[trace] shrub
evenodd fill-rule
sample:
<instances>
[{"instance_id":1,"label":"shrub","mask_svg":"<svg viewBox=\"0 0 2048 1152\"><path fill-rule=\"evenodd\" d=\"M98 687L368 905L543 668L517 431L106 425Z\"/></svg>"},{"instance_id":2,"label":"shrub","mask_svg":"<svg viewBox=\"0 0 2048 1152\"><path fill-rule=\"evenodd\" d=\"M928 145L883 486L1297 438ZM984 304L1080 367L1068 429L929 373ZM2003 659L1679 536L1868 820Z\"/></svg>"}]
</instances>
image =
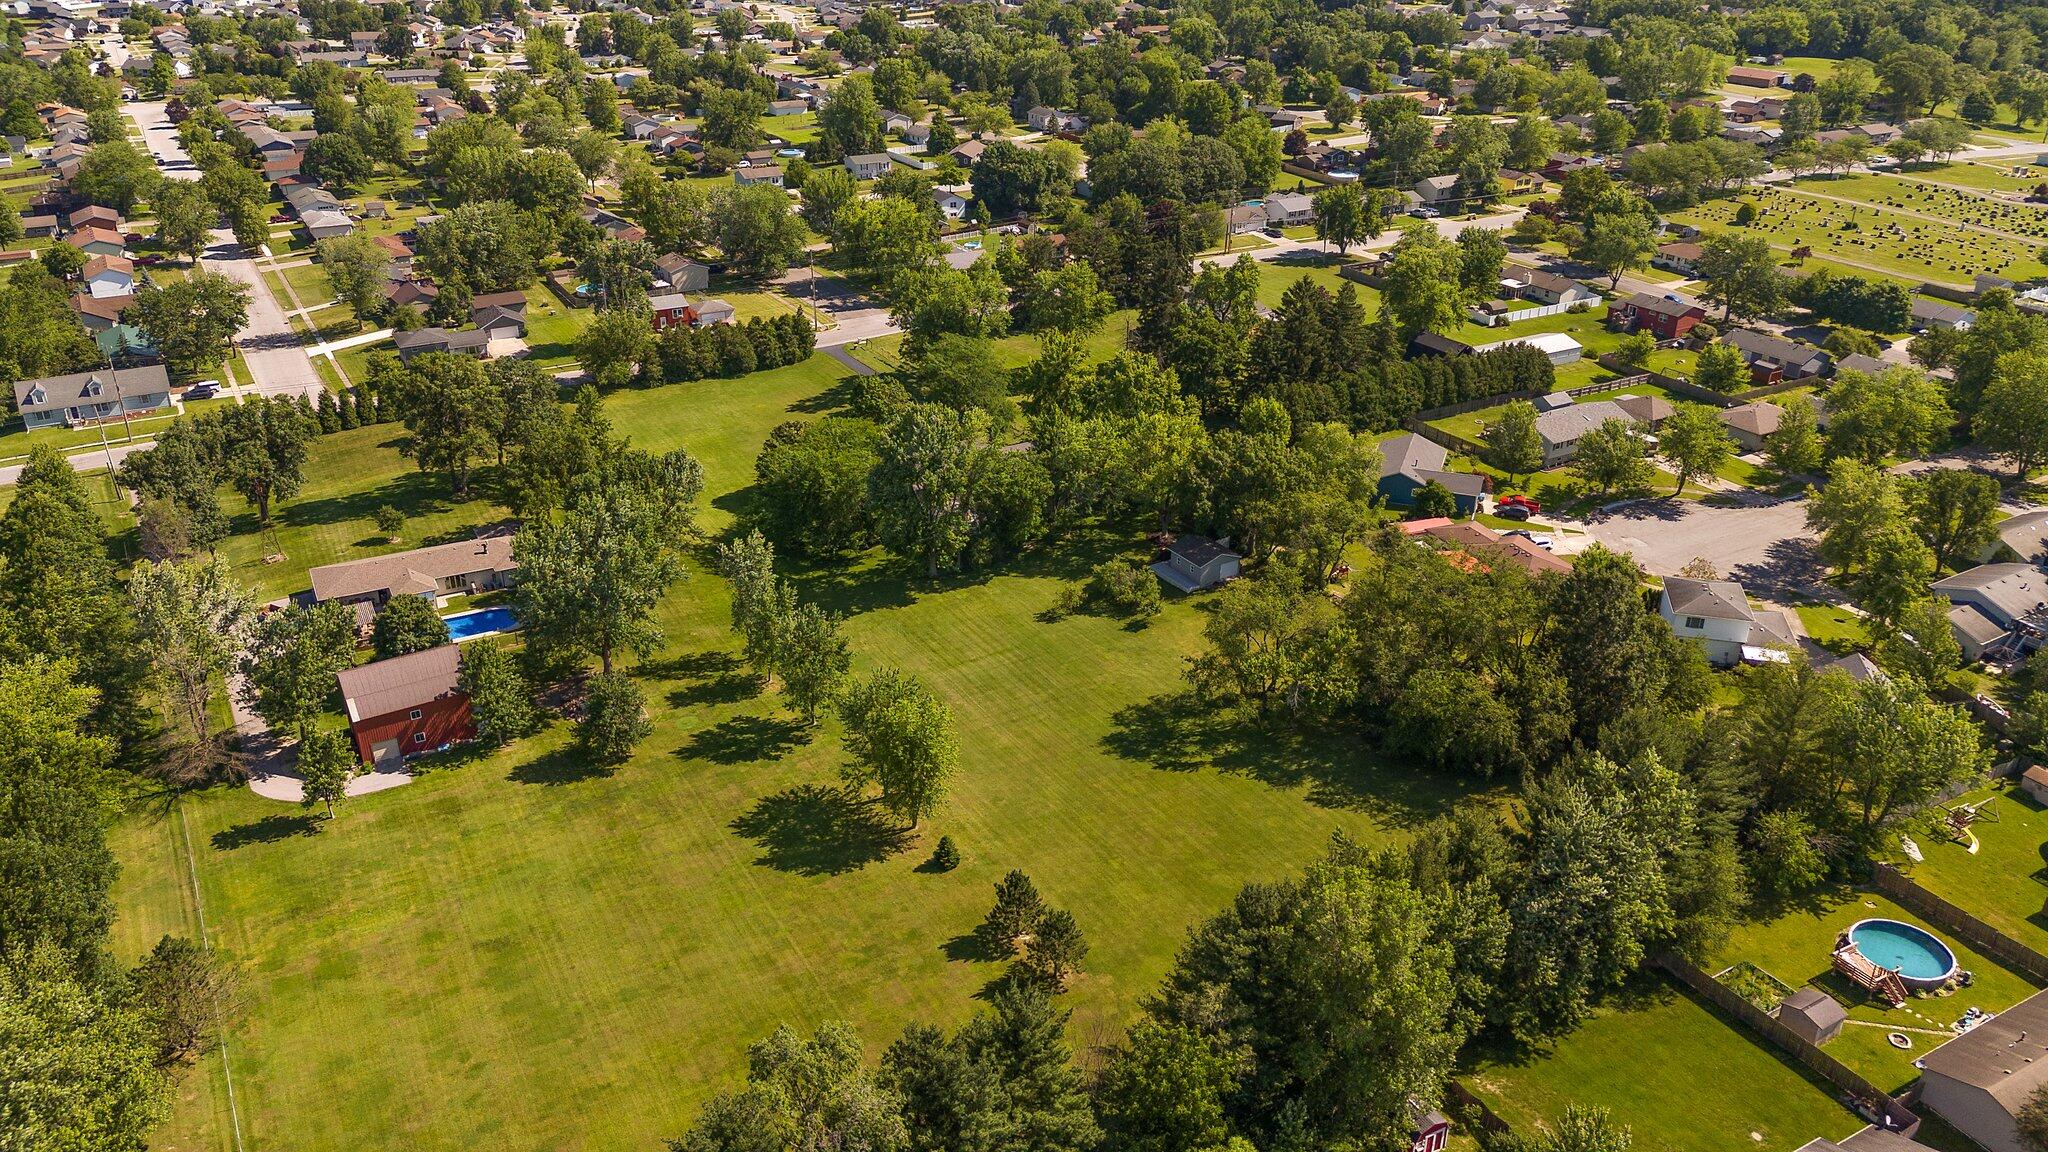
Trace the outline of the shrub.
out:
<instances>
[{"instance_id":1,"label":"shrub","mask_svg":"<svg viewBox=\"0 0 2048 1152\"><path fill-rule=\"evenodd\" d=\"M1157 577L1148 569L1114 559L1105 562L1094 569L1087 583L1085 597L1088 602L1118 617L1151 617L1162 609Z\"/></svg>"},{"instance_id":2,"label":"shrub","mask_svg":"<svg viewBox=\"0 0 2048 1152\"><path fill-rule=\"evenodd\" d=\"M1734 223L1740 226L1748 226L1754 222L1758 215L1758 211L1754 203L1744 201L1738 207L1734 216Z\"/></svg>"},{"instance_id":3,"label":"shrub","mask_svg":"<svg viewBox=\"0 0 2048 1152\"><path fill-rule=\"evenodd\" d=\"M394 506L388 504L378 507L373 515L374 522L379 532L388 540L394 542L398 541L406 520L404 513Z\"/></svg>"},{"instance_id":4,"label":"shrub","mask_svg":"<svg viewBox=\"0 0 2048 1152\"><path fill-rule=\"evenodd\" d=\"M950 835L942 835L935 848L930 859L930 865L934 870L943 872L952 870L958 866L961 857Z\"/></svg>"},{"instance_id":5,"label":"shrub","mask_svg":"<svg viewBox=\"0 0 2048 1152\"><path fill-rule=\"evenodd\" d=\"M638 684L621 670L592 676L587 690L584 713L576 728L576 741L585 754L596 763L619 763L630 757L637 743L650 733L652 726L646 715L644 696Z\"/></svg>"}]
</instances>

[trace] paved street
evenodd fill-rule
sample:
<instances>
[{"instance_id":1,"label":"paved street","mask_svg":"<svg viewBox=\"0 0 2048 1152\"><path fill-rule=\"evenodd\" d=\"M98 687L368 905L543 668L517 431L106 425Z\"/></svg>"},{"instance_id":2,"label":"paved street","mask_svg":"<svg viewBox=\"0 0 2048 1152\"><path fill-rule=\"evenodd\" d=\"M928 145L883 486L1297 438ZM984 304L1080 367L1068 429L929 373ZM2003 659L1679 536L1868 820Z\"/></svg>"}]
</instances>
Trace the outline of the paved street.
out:
<instances>
[{"instance_id":1,"label":"paved street","mask_svg":"<svg viewBox=\"0 0 2048 1152\"><path fill-rule=\"evenodd\" d=\"M201 174L191 160L168 117L165 103L161 101L140 101L123 104L123 112L142 129L146 145L167 178L196 181Z\"/></svg>"},{"instance_id":2,"label":"paved street","mask_svg":"<svg viewBox=\"0 0 2048 1152\"><path fill-rule=\"evenodd\" d=\"M1805 526L1805 500L1793 499L1771 502L1760 499L1744 504L1718 499L1712 502L1663 499L1638 502L1611 513L1597 514L1581 526L1586 535L1566 537L1567 547L1598 541L1612 550L1629 553L1650 572L1662 576L1674 575L1694 558L1707 558L1724 577L1741 581L1752 593L1765 594L1800 588L1815 582L1822 572L1814 552L1815 541Z\"/></svg>"},{"instance_id":3,"label":"paved street","mask_svg":"<svg viewBox=\"0 0 2048 1152\"><path fill-rule=\"evenodd\" d=\"M203 259L204 266L250 287L249 322L235 343L242 349L254 386L244 391L267 396L307 395L317 397L323 386L295 331L260 274L256 261L235 242L231 233L218 229Z\"/></svg>"}]
</instances>

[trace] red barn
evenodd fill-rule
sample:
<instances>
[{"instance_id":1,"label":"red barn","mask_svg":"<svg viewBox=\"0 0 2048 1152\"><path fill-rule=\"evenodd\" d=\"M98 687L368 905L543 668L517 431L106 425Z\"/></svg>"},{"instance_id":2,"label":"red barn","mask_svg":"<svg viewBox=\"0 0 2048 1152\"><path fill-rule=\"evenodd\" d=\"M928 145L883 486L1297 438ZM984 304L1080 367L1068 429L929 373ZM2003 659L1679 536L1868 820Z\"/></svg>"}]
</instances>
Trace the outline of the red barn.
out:
<instances>
[{"instance_id":1,"label":"red barn","mask_svg":"<svg viewBox=\"0 0 2048 1152\"><path fill-rule=\"evenodd\" d=\"M451 644L343 670L338 678L357 751L364 763L380 767L475 736L469 698L458 688L459 645Z\"/></svg>"},{"instance_id":2,"label":"red barn","mask_svg":"<svg viewBox=\"0 0 2048 1152\"><path fill-rule=\"evenodd\" d=\"M1648 293L1636 293L1626 300L1611 304L1608 317L1611 327L1630 332L1648 330L1660 341L1681 340L1692 328L1706 319L1706 312L1701 306L1687 301L1656 296Z\"/></svg>"}]
</instances>

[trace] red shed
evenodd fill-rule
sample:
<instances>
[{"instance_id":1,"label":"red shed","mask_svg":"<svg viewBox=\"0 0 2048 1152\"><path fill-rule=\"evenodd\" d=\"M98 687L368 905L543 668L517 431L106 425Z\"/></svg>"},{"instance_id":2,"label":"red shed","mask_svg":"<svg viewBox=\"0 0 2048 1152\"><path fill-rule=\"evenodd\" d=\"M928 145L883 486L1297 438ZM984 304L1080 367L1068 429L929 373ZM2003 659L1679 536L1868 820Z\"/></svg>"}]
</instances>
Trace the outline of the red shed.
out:
<instances>
[{"instance_id":1,"label":"red shed","mask_svg":"<svg viewBox=\"0 0 2048 1152\"><path fill-rule=\"evenodd\" d=\"M469 699L458 687L459 645L451 644L343 670L337 675L358 754L366 764L383 765L475 737Z\"/></svg>"}]
</instances>

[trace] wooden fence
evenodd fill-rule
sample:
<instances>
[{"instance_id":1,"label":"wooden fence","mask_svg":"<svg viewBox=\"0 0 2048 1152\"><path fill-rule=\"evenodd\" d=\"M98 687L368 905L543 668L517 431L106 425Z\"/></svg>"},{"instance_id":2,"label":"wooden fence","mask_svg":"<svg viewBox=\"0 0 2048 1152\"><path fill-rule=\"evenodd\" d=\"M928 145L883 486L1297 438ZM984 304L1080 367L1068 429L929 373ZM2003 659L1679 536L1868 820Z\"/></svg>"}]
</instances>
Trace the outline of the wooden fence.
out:
<instances>
[{"instance_id":1,"label":"wooden fence","mask_svg":"<svg viewBox=\"0 0 2048 1152\"><path fill-rule=\"evenodd\" d=\"M1724 985L1682 958L1669 953L1657 956L1652 962L1697 994L1753 1030L1804 1067L1853 1097L1862 1111L1880 1126L1910 1138L1919 1127L1920 1118L1901 1102Z\"/></svg>"},{"instance_id":2,"label":"wooden fence","mask_svg":"<svg viewBox=\"0 0 2048 1152\"><path fill-rule=\"evenodd\" d=\"M1881 862L1872 862L1873 887L1908 910L1960 938L1979 952L2018 972L2039 986L2048 986L2048 957L1926 889L1892 866Z\"/></svg>"},{"instance_id":3,"label":"wooden fence","mask_svg":"<svg viewBox=\"0 0 2048 1152\"><path fill-rule=\"evenodd\" d=\"M1485 1101L1456 1080L1446 1082L1446 1107L1453 1116L1468 1127L1491 1134L1512 1133L1512 1127L1488 1106Z\"/></svg>"}]
</instances>

